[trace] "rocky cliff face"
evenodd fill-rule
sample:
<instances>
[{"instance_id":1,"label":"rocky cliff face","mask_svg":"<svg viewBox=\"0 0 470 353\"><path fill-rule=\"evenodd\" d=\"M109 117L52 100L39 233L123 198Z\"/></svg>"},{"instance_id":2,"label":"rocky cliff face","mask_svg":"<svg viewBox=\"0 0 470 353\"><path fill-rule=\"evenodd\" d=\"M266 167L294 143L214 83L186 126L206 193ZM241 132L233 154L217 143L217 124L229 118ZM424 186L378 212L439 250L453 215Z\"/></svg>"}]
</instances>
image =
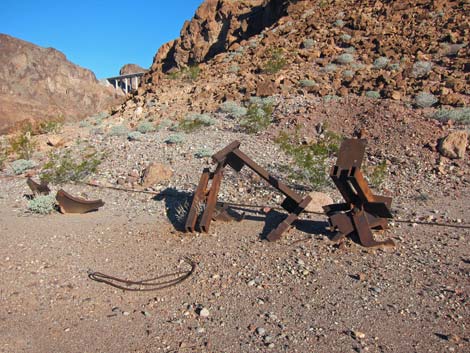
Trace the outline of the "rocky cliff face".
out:
<instances>
[{"instance_id":1,"label":"rocky cliff face","mask_svg":"<svg viewBox=\"0 0 470 353\"><path fill-rule=\"evenodd\" d=\"M126 65L122 66L119 72L119 75L126 75L130 74L146 72L147 70L136 64L124 64Z\"/></svg>"},{"instance_id":2,"label":"rocky cliff face","mask_svg":"<svg viewBox=\"0 0 470 353\"><path fill-rule=\"evenodd\" d=\"M66 119L79 119L91 114L104 110L115 104L119 104L123 100L123 96L110 87L106 87L98 82L93 72L75 65L66 59L65 55L52 48L44 48L0 33L0 131L4 131L14 124L24 120L36 120L62 117Z\"/></svg>"}]
</instances>

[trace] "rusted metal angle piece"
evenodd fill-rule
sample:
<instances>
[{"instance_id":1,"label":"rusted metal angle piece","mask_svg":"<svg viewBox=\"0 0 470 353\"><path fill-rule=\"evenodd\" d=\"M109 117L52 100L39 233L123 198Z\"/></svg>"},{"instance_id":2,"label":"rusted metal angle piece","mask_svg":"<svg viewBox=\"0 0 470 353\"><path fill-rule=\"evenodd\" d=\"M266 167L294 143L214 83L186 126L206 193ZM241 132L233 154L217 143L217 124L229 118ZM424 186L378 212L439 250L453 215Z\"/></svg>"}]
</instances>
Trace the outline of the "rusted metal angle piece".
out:
<instances>
[{"instance_id":1,"label":"rusted metal angle piece","mask_svg":"<svg viewBox=\"0 0 470 353\"><path fill-rule=\"evenodd\" d=\"M284 232L288 230L294 221L298 219L298 217L305 209L311 201L313 199L309 196L306 196L299 204L297 208L293 212L289 214L287 218L281 222L278 226L267 235L267 239L270 241L274 241L279 240Z\"/></svg>"},{"instance_id":2,"label":"rusted metal angle piece","mask_svg":"<svg viewBox=\"0 0 470 353\"><path fill-rule=\"evenodd\" d=\"M29 178L27 180L27 184L35 196L36 195L40 195L40 194L44 195L48 195L51 191L49 187L48 188L48 183L42 180L41 180L40 184L36 182L33 179Z\"/></svg>"},{"instance_id":3,"label":"rusted metal angle piece","mask_svg":"<svg viewBox=\"0 0 470 353\"><path fill-rule=\"evenodd\" d=\"M102 200L88 200L81 198L75 197L67 193L62 189L57 192L56 199L59 205L60 209L62 213L85 213L97 210L105 204Z\"/></svg>"},{"instance_id":4,"label":"rusted metal angle piece","mask_svg":"<svg viewBox=\"0 0 470 353\"><path fill-rule=\"evenodd\" d=\"M209 192L208 191L206 206L202 215L200 223L200 227L202 232L208 232L209 230L215 208L216 207L217 199L223 175L223 165L219 164L214 174Z\"/></svg>"},{"instance_id":5,"label":"rusted metal angle piece","mask_svg":"<svg viewBox=\"0 0 470 353\"><path fill-rule=\"evenodd\" d=\"M235 140L224 148L216 153L212 156L213 161L217 163L223 163L229 154L240 146L240 142Z\"/></svg>"},{"instance_id":6,"label":"rusted metal angle piece","mask_svg":"<svg viewBox=\"0 0 470 353\"><path fill-rule=\"evenodd\" d=\"M364 211L360 209L360 211L352 213L352 220L354 224L354 227L359 238L360 243L365 247L393 246L396 244L390 239L383 241L377 241L373 239L371 228L368 222L367 217Z\"/></svg>"},{"instance_id":7,"label":"rusted metal angle piece","mask_svg":"<svg viewBox=\"0 0 470 353\"><path fill-rule=\"evenodd\" d=\"M205 168L200 178L200 180L196 190L194 194L192 202L189 210L188 215L185 226L186 231L190 232L194 232L201 203L203 203L205 199L206 190L210 176L210 172L209 168Z\"/></svg>"}]
</instances>

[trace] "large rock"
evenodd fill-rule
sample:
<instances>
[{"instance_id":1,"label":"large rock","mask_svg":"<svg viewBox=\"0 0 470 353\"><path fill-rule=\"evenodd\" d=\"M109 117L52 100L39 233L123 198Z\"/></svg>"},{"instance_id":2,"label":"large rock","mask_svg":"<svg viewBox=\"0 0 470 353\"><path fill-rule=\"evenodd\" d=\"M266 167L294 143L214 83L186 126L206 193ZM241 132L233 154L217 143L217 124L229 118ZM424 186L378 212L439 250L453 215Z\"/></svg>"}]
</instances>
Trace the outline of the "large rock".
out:
<instances>
[{"instance_id":1,"label":"large rock","mask_svg":"<svg viewBox=\"0 0 470 353\"><path fill-rule=\"evenodd\" d=\"M315 192L310 192L309 195L312 199L312 200L309 204L306 209L307 212L310 212L323 213L324 211L322 207L328 205L333 204L334 202L331 197L324 193L313 191Z\"/></svg>"},{"instance_id":2,"label":"large rock","mask_svg":"<svg viewBox=\"0 0 470 353\"><path fill-rule=\"evenodd\" d=\"M144 171L142 179L142 186L146 188L162 182L167 180L171 178L173 174L173 172L169 166L159 163L151 163Z\"/></svg>"},{"instance_id":3,"label":"large rock","mask_svg":"<svg viewBox=\"0 0 470 353\"><path fill-rule=\"evenodd\" d=\"M441 140L439 146L439 150L442 155L448 158L455 159L462 159L464 158L467 145L468 136L466 131L454 131L456 132L451 132L448 136Z\"/></svg>"},{"instance_id":4,"label":"large rock","mask_svg":"<svg viewBox=\"0 0 470 353\"><path fill-rule=\"evenodd\" d=\"M123 66L122 66L119 72L120 75L125 75L139 73L146 72L147 70L136 64L127 64Z\"/></svg>"},{"instance_id":5,"label":"large rock","mask_svg":"<svg viewBox=\"0 0 470 353\"><path fill-rule=\"evenodd\" d=\"M98 81L92 71L80 67L67 60L64 54L52 48L42 48L31 43L0 33L0 133L5 131L16 123L26 120L33 121L63 117L67 120L76 120L107 109L123 100L124 95L111 87L107 87Z\"/></svg>"}]
</instances>

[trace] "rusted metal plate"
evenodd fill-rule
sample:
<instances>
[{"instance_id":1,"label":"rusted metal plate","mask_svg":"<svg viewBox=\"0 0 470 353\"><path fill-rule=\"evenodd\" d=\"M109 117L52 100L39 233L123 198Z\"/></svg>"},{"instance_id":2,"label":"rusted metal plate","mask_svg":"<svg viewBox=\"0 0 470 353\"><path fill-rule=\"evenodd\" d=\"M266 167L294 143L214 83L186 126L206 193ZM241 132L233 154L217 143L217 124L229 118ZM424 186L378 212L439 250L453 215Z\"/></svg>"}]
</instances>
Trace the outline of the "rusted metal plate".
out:
<instances>
[{"instance_id":1,"label":"rusted metal plate","mask_svg":"<svg viewBox=\"0 0 470 353\"><path fill-rule=\"evenodd\" d=\"M56 199L59 205L61 213L85 213L97 210L105 204L102 200L88 200L81 198L73 196L61 189L57 192Z\"/></svg>"},{"instance_id":2,"label":"rusted metal plate","mask_svg":"<svg viewBox=\"0 0 470 353\"><path fill-rule=\"evenodd\" d=\"M390 239L383 241L377 241L373 239L371 228L368 222L366 214L362 211L352 213L352 220L354 224L354 227L359 238L360 243L365 247L372 247L391 246L395 246L395 243Z\"/></svg>"},{"instance_id":3,"label":"rusted metal plate","mask_svg":"<svg viewBox=\"0 0 470 353\"><path fill-rule=\"evenodd\" d=\"M209 232L210 224L212 220L214 211L216 206L218 193L219 191L223 175L223 165L219 164L214 174L210 188L207 198L206 206L202 215L200 223L200 227L202 232Z\"/></svg>"},{"instance_id":4,"label":"rusted metal plate","mask_svg":"<svg viewBox=\"0 0 470 353\"><path fill-rule=\"evenodd\" d=\"M186 231L190 232L194 232L200 207L203 202L204 204L206 191L210 175L210 170L207 168L205 168L200 178L198 186L194 194L190 208L188 214L186 221L185 227Z\"/></svg>"},{"instance_id":5,"label":"rusted metal plate","mask_svg":"<svg viewBox=\"0 0 470 353\"><path fill-rule=\"evenodd\" d=\"M342 142L338 155L338 158L336 164L338 166L342 169L349 169L353 167L360 168L362 164L363 158L365 153L366 143L366 139L347 139Z\"/></svg>"},{"instance_id":6,"label":"rusted metal plate","mask_svg":"<svg viewBox=\"0 0 470 353\"><path fill-rule=\"evenodd\" d=\"M33 179L29 178L27 180L27 184L35 196L36 195L48 195L51 191L49 187L48 188L48 183L42 180L41 180L40 184L36 182Z\"/></svg>"},{"instance_id":7,"label":"rusted metal plate","mask_svg":"<svg viewBox=\"0 0 470 353\"><path fill-rule=\"evenodd\" d=\"M212 156L212 160L216 163L223 163L229 154L240 146L240 142L235 140L224 148L216 153Z\"/></svg>"}]
</instances>

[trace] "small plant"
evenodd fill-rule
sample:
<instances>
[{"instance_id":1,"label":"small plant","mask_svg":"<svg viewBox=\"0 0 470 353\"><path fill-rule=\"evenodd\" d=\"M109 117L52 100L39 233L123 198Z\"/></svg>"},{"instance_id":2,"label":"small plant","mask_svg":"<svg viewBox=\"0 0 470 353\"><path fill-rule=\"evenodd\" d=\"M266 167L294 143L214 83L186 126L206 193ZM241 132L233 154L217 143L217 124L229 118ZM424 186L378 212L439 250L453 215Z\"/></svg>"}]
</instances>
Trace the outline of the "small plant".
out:
<instances>
[{"instance_id":1,"label":"small plant","mask_svg":"<svg viewBox=\"0 0 470 353\"><path fill-rule=\"evenodd\" d=\"M432 94L424 92L421 92L415 96L415 105L420 108L424 108L432 106L438 102L438 98Z\"/></svg>"},{"instance_id":2,"label":"small plant","mask_svg":"<svg viewBox=\"0 0 470 353\"><path fill-rule=\"evenodd\" d=\"M368 90L370 91L366 91L365 96L366 94L366 97L374 99L380 99L381 97L381 96L380 92L372 90Z\"/></svg>"},{"instance_id":3,"label":"small plant","mask_svg":"<svg viewBox=\"0 0 470 353\"><path fill-rule=\"evenodd\" d=\"M23 173L27 170L34 168L36 165L33 161L29 160L22 159L18 159L11 163L11 166L13 171L15 175L18 175Z\"/></svg>"},{"instance_id":4,"label":"small plant","mask_svg":"<svg viewBox=\"0 0 470 353\"><path fill-rule=\"evenodd\" d=\"M398 71L400 68L400 64L398 63L392 63L394 64L390 64L389 67L391 71Z\"/></svg>"},{"instance_id":5,"label":"small plant","mask_svg":"<svg viewBox=\"0 0 470 353\"><path fill-rule=\"evenodd\" d=\"M37 145L37 142L32 139L31 127L29 126L22 131L16 135L9 139L10 152L16 154L17 158L29 160L32 156Z\"/></svg>"},{"instance_id":6,"label":"small plant","mask_svg":"<svg viewBox=\"0 0 470 353\"><path fill-rule=\"evenodd\" d=\"M164 141L168 144L179 144L183 142L184 140L184 136L181 134L174 134L172 135L171 135Z\"/></svg>"},{"instance_id":7,"label":"small plant","mask_svg":"<svg viewBox=\"0 0 470 353\"><path fill-rule=\"evenodd\" d=\"M60 117L58 118L40 122L38 125L38 132L41 134L54 133L58 133L62 130L64 121L64 117Z\"/></svg>"},{"instance_id":8,"label":"small plant","mask_svg":"<svg viewBox=\"0 0 470 353\"><path fill-rule=\"evenodd\" d=\"M242 129L249 133L256 133L261 131L265 129L270 125L271 121L271 116L274 109L273 105L269 99L264 100L262 99L255 99L250 102L248 107L247 112L243 119L239 122Z\"/></svg>"},{"instance_id":9,"label":"small plant","mask_svg":"<svg viewBox=\"0 0 470 353\"><path fill-rule=\"evenodd\" d=\"M354 46L350 46L346 48L345 47L344 52L350 54L354 54L356 52L356 48Z\"/></svg>"},{"instance_id":10,"label":"small plant","mask_svg":"<svg viewBox=\"0 0 470 353\"><path fill-rule=\"evenodd\" d=\"M373 65L374 68L377 69L382 69L386 67L389 63L390 60L386 57L380 57L376 59L375 58Z\"/></svg>"},{"instance_id":11,"label":"small plant","mask_svg":"<svg viewBox=\"0 0 470 353\"><path fill-rule=\"evenodd\" d=\"M151 122L147 121L142 121L137 127L137 131L143 134L155 131L155 127Z\"/></svg>"},{"instance_id":12,"label":"small plant","mask_svg":"<svg viewBox=\"0 0 470 353\"><path fill-rule=\"evenodd\" d=\"M354 61L354 57L353 55L349 53L345 53L338 56L335 60L338 63L342 65L346 65L351 63Z\"/></svg>"},{"instance_id":13,"label":"small plant","mask_svg":"<svg viewBox=\"0 0 470 353\"><path fill-rule=\"evenodd\" d=\"M305 87L312 87L316 85L316 82L314 80L310 80L306 79L304 80L300 80L299 82L300 86Z\"/></svg>"},{"instance_id":14,"label":"small plant","mask_svg":"<svg viewBox=\"0 0 470 353\"><path fill-rule=\"evenodd\" d=\"M464 125L470 125L470 108L460 108L456 109L441 109L434 113L433 118L434 118L440 121L446 121L451 120L457 123Z\"/></svg>"},{"instance_id":15,"label":"small plant","mask_svg":"<svg viewBox=\"0 0 470 353\"><path fill-rule=\"evenodd\" d=\"M387 168L386 161L383 161L376 166L375 167L370 175L370 180L372 185L377 188L380 188L383 183L385 182L387 174Z\"/></svg>"},{"instance_id":16,"label":"small plant","mask_svg":"<svg viewBox=\"0 0 470 353\"><path fill-rule=\"evenodd\" d=\"M345 79L351 79L353 78L355 73L353 72L355 71L349 70L344 70L342 74Z\"/></svg>"},{"instance_id":17,"label":"small plant","mask_svg":"<svg viewBox=\"0 0 470 353\"><path fill-rule=\"evenodd\" d=\"M198 65L194 65L187 68L187 75L186 73L187 78L193 81L197 80L199 76L201 70L199 66Z\"/></svg>"},{"instance_id":18,"label":"small plant","mask_svg":"<svg viewBox=\"0 0 470 353\"><path fill-rule=\"evenodd\" d=\"M196 151L195 156L197 158L203 158L212 156L214 153L211 149L207 148L201 148Z\"/></svg>"},{"instance_id":19,"label":"small plant","mask_svg":"<svg viewBox=\"0 0 470 353\"><path fill-rule=\"evenodd\" d=\"M424 77L428 75L432 68L432 64L431 62L423 61L419 61L415 63L414 64L412 70L412 76L416 78L419 78Z\"/></svg>"},{"instance_id":20,"label":"small plant","mask_svg":"<svg viewBox=\"0 0 470 353\"><path fill-rule=\"evenodd\" d=\"M44 215L49 214L55 209L56 203L55 197L52 195L40 195L35 197L29 201L27 206L28 210L34 213L40 214Z\"/></svg>"},{"instance_id":21,"label":"small plant","mask_svg":"<svg viewBox=\"0 0 470 353\"><path fill-rule=\"evenodd\" d=\"M194 81L198 79L201 70L198 65L193 65L191 66L182 68L181 70L175 70L167 73L167 77L171 79L176 79L183 78L192 81Z\"/></svg>"},{"instance_id":22,"label":"small plant","mask_svg":"<svg viewBox=\"0 0 470 353\"><path fill-rule=\"evenodd\" d=\"M142 141L144 137L144 134L138 131L133 131L128 133L128 137L127 137L129 141Z\"/></svg>"},{"instance_id":23,"label":"small plant","mask_svg":"<svg viewBox=\"0 0 470 353\"><path fill-rule=\"evenodd\" d=\"M340 99L340 97L336 95L327 95L323 96L323 101L325 102L336 101Z\"/></svg>"},{"instance_id":24,"label":"small plant","mask_svg":"<svg viewBox=\"0 0 470 353\"><path fill-rule=\"evenodd\" d=\"M234 118L238 119L247 114L247 109L236 102L234 101L227 101L223 103L222 103L219 108L223 112L228 114Z\"/></svg>"},{"instance_id":25,"label":"small plant","mask_svg":"<svg viewBox=\"0 0 470 353\"><path fill-rule=\"evenodd\" d=\"M79 127L82 128L87 128L91 127L91 123L87 120L83 120L79 123Z\"/></svg>"},{"instance_id":26,"label":"small plant","mask_svg":"<svg viewBox=\"0 0 470 353\"><path fill-rule=\"evenodd\" d=\"M69 182L76 182L84 179L91 174L96 172L98 167L102 163L103 155L97 153L94 149L91 149L82 156L73 156L70 150L65 151L64 153L58 152L52 152L49 156L49 160L43 167L41 173L41 179L55 184L63 184Z\"/></svg>"},{"instance_id":27,"label":"small plant","mask_svg":"<svg viewBox=\"0 0 470 353\"><path fill-rule=\"evenodd\" d=\"M295 180L298 180L309 183L314 190L320 190L329 184L329 179L327 171L329 167L328 159L339 150L340 136L326 130L323 134L324 137L317 142L312 144L303 144L299 143L300 139L298 135L298 130L293 134L289 134L285 132L281 132L275 141L285 153L292 158L295 167L287 167L291 177Z\"/></svg>"},{"instance_id":28,"label":"small plant","mask_svg":"<svg viewBox=\"0 0 470 353\"><path fill-rule=\"evenodd\" d=\"M240 71L240 67L236 64L234 64L230 66L228 70L231 73L238 73Z\"/></svg>"},{"instance_id":29,"label":"small plant","mask_svg":"<svg viewBox=\"0 0 470 353\"><path fill-rule=\"evenodd\" d=\"M213 118L206 114L191 114L187 116L186 115L185 119L180 122L178 126L179 129L187 133L194 131L204 126L210 126L215 124L216 122Z\"/></svg>"},{"instance_id":30,"label":"small plant","mask_svg":"<svg viewBox=\"0 0 470 353\"><path fill-rule=\"evenodd\" d=\"M305 49L310 49L314 46L315 42L313 39L309 38L303 41L302 46Z\"/></svg>"},{"instance_id":31,"label":"small plant","mask_svg":"<svg viewBox=\"0 0 470 353\"><path fill-rule=\"evenodd\" d=\"M124 136L128 134L129 132L128 128L124 125L114 125L116 126L112 126L108 134L110 136Z\"/></svg>"},{"instance_id":32,"label":"small plant","mask_svg":"<svg viewBox=\"0 0 470 353\"><path fill-rule=\"evenodd\" d=\"M352 38L351 35L347 34L342 34L340 37L341 41L346 42L344 43L348 43L351 39Z\"/></svg>"},{"instance_id":33,"label":"small plant","mask_svg":"<svg viewBox=\"0 0 470 353\"><path fill-rule=\"evenodd\" d=\"M337 70L337 65L333 64L327 64L326 66L321 69L321 71L326 72L324 73L329 73L333 72Z\"/></svg>"},{"instance_id":34,"label":"small plant","mask_svg":"<svg viewBox=\"0 0 470 353\"><path fill-rule=\"evenodd\" d=\"M340 27L340 28L344 27L345 23L343 20L339 19L337 20L332 24L336 27Z\"/></svg>"},{"instance_id":35,"label":"small plant","mask_svg":"<svg viewBox=\"0 0 470 353\"><path fill-rule=\"evenodd\" d=\"M285 58L281 49L273 49L270 54L270 58L265 64L263 70L266 73L271 74L275 74L279 72L286 65L287 61Z\"/></svg>"},{"instance_id":36,"label":"small plant","mask_svg":"<svg viewBox=\"0 0 470 353\"><path fill-rule=\"evenodd\" d=\"M6 145L5 144L3 139L0 139L0 170L3 170L5 161L7 160L8 156L8 149Z\"/></svg>"}]
</instances>

